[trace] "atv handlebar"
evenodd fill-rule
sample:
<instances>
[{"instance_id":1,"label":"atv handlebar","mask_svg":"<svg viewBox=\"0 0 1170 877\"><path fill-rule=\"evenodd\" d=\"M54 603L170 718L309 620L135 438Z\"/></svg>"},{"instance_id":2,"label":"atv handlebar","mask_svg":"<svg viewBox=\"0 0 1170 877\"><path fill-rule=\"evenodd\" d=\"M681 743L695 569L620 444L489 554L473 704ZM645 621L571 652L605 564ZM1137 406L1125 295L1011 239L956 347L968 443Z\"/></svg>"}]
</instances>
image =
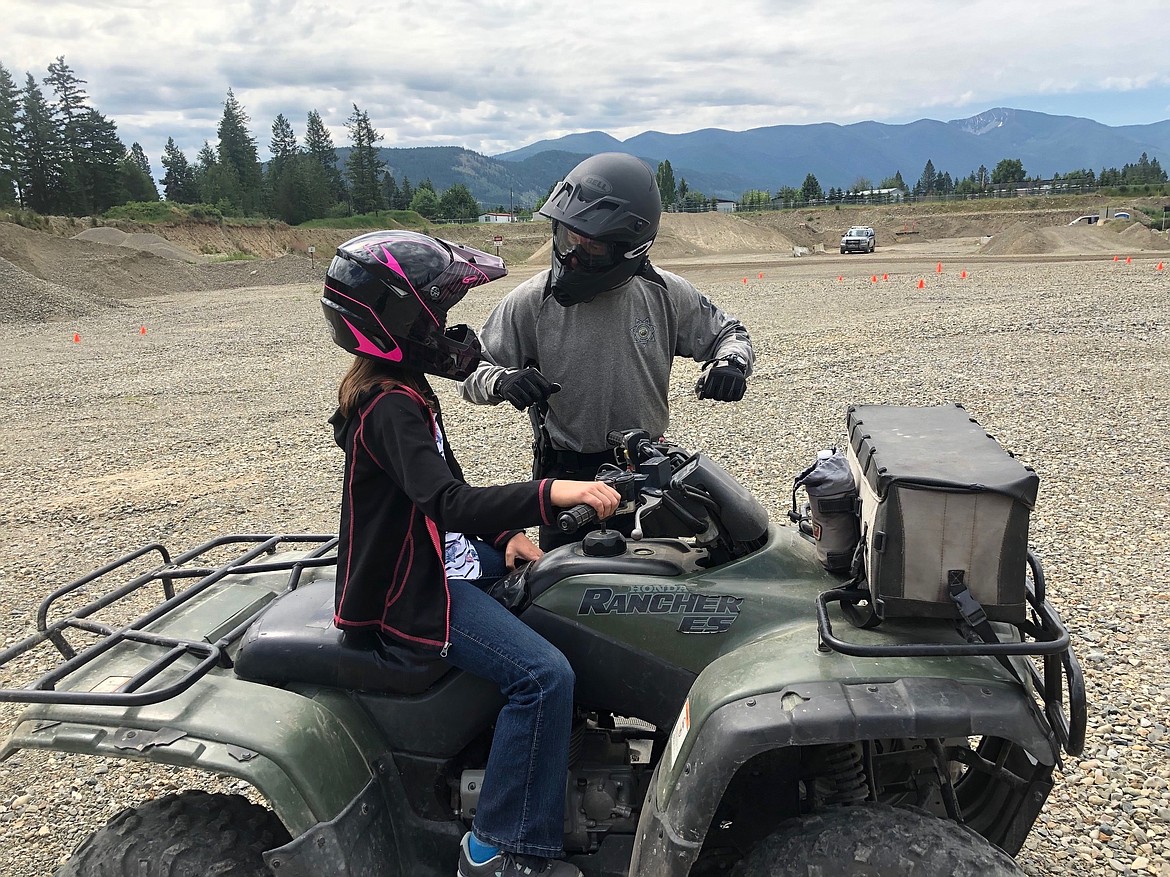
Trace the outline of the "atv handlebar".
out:
<instances>
[{"instance_id":1,"label":"atv handlebar","mask_svg":"<svg viewBox=\"0 0 1170 877\"><path fill-rule=\"evenodd\" d=\"M557 520L557 524L560 530L567 534L573 534L583 527L597 520L597 515L593 507L587 504L579 504L559 513Z\"/></svg>"}]
</instances>

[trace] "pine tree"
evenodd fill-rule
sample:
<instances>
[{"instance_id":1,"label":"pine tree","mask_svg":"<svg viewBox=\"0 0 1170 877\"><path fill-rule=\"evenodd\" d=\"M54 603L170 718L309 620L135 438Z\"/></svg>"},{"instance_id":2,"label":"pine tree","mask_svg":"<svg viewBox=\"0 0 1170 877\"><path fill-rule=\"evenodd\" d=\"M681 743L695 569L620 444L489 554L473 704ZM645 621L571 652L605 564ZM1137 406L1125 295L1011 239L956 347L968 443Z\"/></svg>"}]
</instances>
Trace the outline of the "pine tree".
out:
<instances>
[{"instance_id":1,"label":"pine tree","mask_svg":"<svg viewBox=\"0 0 1170 877\"><path fill-rule=\"evenodd\" d=\"M61 55L48 68L49 75L43 80L43 84L50 87L56 99L51 106L54 122L64 149L55 198L57 211L78 215L95 212L92 188L92 172L88 165L90 160L82 140L83 117L88 108L88 96L82 87L86 83L75 75Z\"/></svg>"},{"instance_id":2,"label":"pine tree","mask_svg":"<svg viewBox=\"0 0 1170 877\"><path fill-rule=\"evenodd\" d=\"M238 212L237 202L232 200L233 196L238 197L239 189L239 181L234 169L219 162L215 150L205 141L197 156L195 168L195 178L199 201L213 205L229 214Z\"/></svg>"},{"instance_id":3,"label":"pine tree","mask_svg":"<svg viewBox=\"0 0 1170 877\"><path fill-rule=\"evenodd\" d=\"M388 172L383 176L384 197L385 203L388 210L393 210L406 209L400 205L401 192L396 180L392 173Z\"/></svg>"},{"instance_id":4,"label":"pine tree","mask_svg":"<svg viewBox=\"0 0 1170 877\"><path fill-rule=\"evenodd\" d=\"M81 86L87 84L85 80L79 79L65 62L63 56L59 56L48 68L49 75L44 79L44 85L50 85L57 98L57 104L67 125L75 124L87 107L89 98Z\"/></svg>"},{"instance_id":5,"label":"pine tree","mask_svg":"<svg viewBox=\"0 0 1170 877\"><path fill-rule=\"evenodd\" d=\"M221 198L226 198L242 215L255 215L260 209L262 180L256 142L248 130L250 119L229 88L224 104L224 113L217 132L219 140L217 156L217 164L221 166L217 177Z\"/></svg>"},{"instance_id":6,"label":"pine tree","mask_svg":"<svg viewBox=\"0 0 1170 877\"><path fill-rule=\"evenodd\" d=\"M99 215L114 206L127 200L124 190L123 163L127 155L126 148L118 136L115 123L94 109L88 107L79 120L76 145L79 151L73 163L79 172L83 199L80 212L93 215Z\"/></svg>"},{"instance_id":7,"label":"pine tree","mask_svg":"<svg viewBox=\"0 0 1170 877\"><path fill-rule=\"evenodd\" d=\"M346 161L346 173L350 188L354 213L359 214L373 212L384 208L380 178L385 166L378 155L376 144L383 136L373 128L367 113L353 104L353 111L345 124L352 143L351 151Z\"/></svg>"},{"instance_id":8,"label":"pine tree","mask_svg":"<svg viewBox=\"0 0 1170 877\"><path fill-rule=\"evenodd\" d=\"M162 180L166 200L177 203L195 203L198 199L195 171L191 166L183 152L179 150L172 138L168 138L161 161L166 172Z\"/></svg>"},{"instance_id":9,"label":"pine tree","mask_svg":"<svg viewBox=\"0 0 1170 877\"><path fill-rule=\"evenodd\" d=\"M153 174L150 163L141 145L137 142L133 142L129 151L129 159L148 177L153 177Z\"/></svg>"},{"instance_id":10,"label":"pine tree","mask_svg":"<svg viewBox=\"0 0 1170 877\"><path fill-rule=\"evenodd\" d=\"M300 215L303 211L302 193L298 192L294 175L293 159L297 156L299 151L296 136L288 120L282 114L278 114L271 129L270 151L272 155L266 176L267 189L270 193L271 212L279 218L290 223L299 222L304 220L289 218Z\"/></svg>"},{"instance_id":11,"label":"pine tree","mask_svg":"<svg viewBox=\"0 0 1170 877\"><path fill-rule=\"evenodd\" d=\"M819 201L824 199L823 191L814 174L808 173L802 185L801 190L802 197L805 202L810 203Z\"/></svg>"},{"instance_id":12,"label":"pine tree","mask_svg":"<svg viewBox=\"0 0 1170 877\"><path fill-rule=\"evenodd\" d=\"M120 200L124 203L128 201L159 201L159 195L157 186L153 178L149 160L140 144L134 141L122 164L121 173L123 190Z\"/></svg>"},{"instance_id":13,"label":"pine tree","mask_svg":"<svg viewBox=\"0 0 1170 877\"><path fill-rule=\"evenodd\" d=\"M928 159L918 183L915 188L916 193L921 194L931 194L934 190L936 179L936 172L932 160Z\"/></svg>"},{"instance_id":14,"label":"pine tree","mask_svg":"<svg viewBox=\"0 0 1170 877\"><path fill-rule=\"evenodd\" d=\"M656 175L663 206L673 206L678 198L678 192L672 167L668 159L659 163Z\"/></svg>"},{"instance_id":15,"label":"pine tree","mask_svg":"<svg viewBox=\"0 0 1170 877\"><path fill-rule=\"evenodd\" d=\"M328 193L331 205L344 201L346 197L343 179L338 167L338 161L333 141L318 112L314 109L308 115L305 139L305 149L317 162L323 171L328 187Z\"/></svg>"},{"instance_id":16,"label":"pine tree","mask_svg":"<svg viewBox=\"0 0 1170 877\"><path fill-rule=\"evenodd\" d=\"M126 148L118 136L115 123L88 104L89 97L84 90L85 80L79 79L60 55L50 66L44 84L51 87L55 97L52 110L64 151L56 200L59 210L76 215L101 213L126 199L123 177L123 163L126 157Z\"/></svg>"},{"instance_id":17,"label":"pine tree","mask_svg":"<svg viewBox=\"0 0 1170 877\"><path fill-rule=\"evenodd\" d=\"M0 63L0 206L16 204L21 190L19 174L18 145L20 102L20 92L8 70Z\"/></svg>"},{"instance_id":18,"label":"pine tree","mask_svg":"<svg viewBox=\"0 0 1170 877\"><path fill-rule=\"evenodd\" d=\"M20 129L18 137L18 163L19 175L23 183L22 202L26 208L45 214L56 213L60 205L59 199L63 165L67 158L67 152L52 110L32 75L26 73L26 83L21 95Z\"/></svg>"}]
</instances>

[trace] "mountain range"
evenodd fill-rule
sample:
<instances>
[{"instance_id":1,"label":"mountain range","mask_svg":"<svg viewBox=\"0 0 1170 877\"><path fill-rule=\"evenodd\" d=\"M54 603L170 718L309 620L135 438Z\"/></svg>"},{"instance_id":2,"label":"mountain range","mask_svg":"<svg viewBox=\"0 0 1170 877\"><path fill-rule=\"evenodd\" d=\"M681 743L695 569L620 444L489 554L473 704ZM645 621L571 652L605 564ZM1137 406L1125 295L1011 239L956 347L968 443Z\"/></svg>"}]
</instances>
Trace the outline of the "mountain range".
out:
<instances>
[{"instance_id":1,"label":"mountain range","mask_svg":"<svg viewBox=\"0 0 1170 877\"><path fill-rule=\"evenodd\" d=\"M852 188L861 177L875 184L899 171L909 186L918 180L927 163L959 180L983 166L990 170L1002 159L1020 159L1029 177L1046 177L1079 169L1099 170L1137 162L1143 153L1170 169L1170 119L1146 125L1109 126L1088 119L998 107L971 117L944 122L926 119L898 126L870 121L846 125L828 123L772 126L740 131L708 128L678 135L647 131L622 141L597 130L534 143L513 151L487 156L457 147L381 148L381 158L400 183L405 176L414 185L428 177L439 191L462 182L487 209L532 206L583 157L609 150L637 155L655 168L663 159L670 162L676 180L686 179L689 189L711 196L736 200L748 189L775 191L784 186L799 187L811 172L823 188Z\"/></svg>"}]
</instances>

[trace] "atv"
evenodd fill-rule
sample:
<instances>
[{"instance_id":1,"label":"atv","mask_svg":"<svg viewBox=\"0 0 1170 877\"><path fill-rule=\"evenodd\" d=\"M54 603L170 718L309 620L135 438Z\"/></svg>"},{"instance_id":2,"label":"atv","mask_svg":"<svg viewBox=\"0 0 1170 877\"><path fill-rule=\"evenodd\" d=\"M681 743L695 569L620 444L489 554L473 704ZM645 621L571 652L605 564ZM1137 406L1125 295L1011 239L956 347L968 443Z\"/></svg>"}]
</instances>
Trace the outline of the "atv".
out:
<instances>
[{"instance_id":1,"label":"atv","mask_svg":"<svg viewBox=\"0 0 1170 877\"><path fill-rule=\"evenodd\" d=\"M590 877L693 875L1020 875L1014 860L1052 787L1063 754L1082 751L1086 722L1085 689L1066 629L1047 598L1040 561L1027 553L1025 620L1012 622L953 617L877 617L878 597L854 571L832 573L817 560L815 527L776 523L728 470L706 456L634 430L614 435L615 463L597 473L619 489L635 522L626 534L602 526L498 581L491 593L564 653L576 671L576 710L565 790L564 844L567 857ZM26 748L155 761L246 781L269 806L239 795L188 789L123 811L83 842L57 874L72 877L151 875L454 875L459 841L475 814L500 696L492 684L438 662L421 669L334 627L335 535L227 535L175 555L161 544L148 544L48 594L37 609L36 632L0 653L0 664L26 664L34 651L59 652L54 668L20 688L0 690L0 700L27 703L0 756ZM587 506L561 513L563 530L597 527ZM131 603L152 608L127 623L101 618Z\"/></svg>"}]
</instances>

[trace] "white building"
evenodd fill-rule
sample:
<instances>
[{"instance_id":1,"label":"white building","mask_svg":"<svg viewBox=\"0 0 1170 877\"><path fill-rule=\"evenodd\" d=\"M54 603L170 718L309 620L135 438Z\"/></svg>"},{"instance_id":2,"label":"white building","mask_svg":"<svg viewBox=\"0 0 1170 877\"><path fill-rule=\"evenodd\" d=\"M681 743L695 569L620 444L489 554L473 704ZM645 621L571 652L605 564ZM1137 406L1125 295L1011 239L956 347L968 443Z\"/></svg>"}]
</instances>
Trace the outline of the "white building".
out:
<instances>
[{"instance_id":1,"label":"white building","mask_svg":"<svg viewBox=\"0 0 1170 877\"><path fill-rule=\"evenodd\" d=\"M479 215L478 222L483 223L509 223L515 221L515 217L512 213L489 212Z\"/></svg>"},{"instance_id":2,"label":"white building","mask_svg":"<svg viewBox=\"0 0 1170 877\"><path fill-rule=\"evenodd\" d=\"M735 212L737 209L737 202L733 200L721 199L716 199L716 211L726 213Z\"/></svg>"}]
</instances>

